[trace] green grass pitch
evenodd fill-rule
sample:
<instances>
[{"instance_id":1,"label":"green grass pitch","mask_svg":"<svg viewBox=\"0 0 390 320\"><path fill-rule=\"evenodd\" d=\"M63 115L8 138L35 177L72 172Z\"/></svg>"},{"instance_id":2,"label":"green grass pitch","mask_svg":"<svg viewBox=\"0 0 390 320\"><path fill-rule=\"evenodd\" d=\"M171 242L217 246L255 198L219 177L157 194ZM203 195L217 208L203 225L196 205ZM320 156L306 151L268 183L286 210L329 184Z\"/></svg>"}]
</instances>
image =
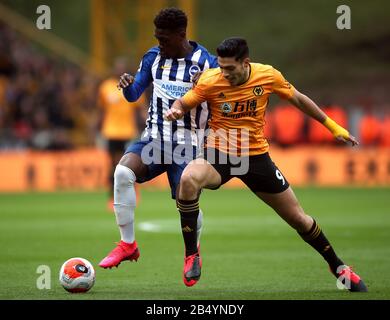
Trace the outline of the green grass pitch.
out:
<instances>
[{"instance_id":1,"label":"green grass pitch","mask_svg":"<svg viewBox=\"0 0 390 320\"><path fill-rule=\"evenodd\" d=\"M119 236L114 215L106 211L105 192L97 192L5 194L0 194L0 272L1 276L0 299L125 299L129 300L190 299L248 300L269 299L390 299L390 188L339 188L331 189L309 188L296 188L295 192L306 212L316 218L341 258L358 272L366 282L370 292L354 294L336 287L336 279L331 275L325 262L320 255L300 239L298 235L268 207L247 190L231 190L205 191L201 198L201 207L205 213L201 247L203 260L202 276L197 285L191 288L185 287L181 279L184 249L180 230L178 213L168 191L141 191L142 199L136 213L136 234L141 256L137 263L123 262L118 269L102 270L96 265L113 247ZM87 294L69 294L58 283L58 272L62 263L69 258L78 256L86 258L94 264L96 271L96 284ZM39 290L36 285L39 275L36 268L41 265L48 265L51 271L51 289Z\"/></svg>"}]
</instances>

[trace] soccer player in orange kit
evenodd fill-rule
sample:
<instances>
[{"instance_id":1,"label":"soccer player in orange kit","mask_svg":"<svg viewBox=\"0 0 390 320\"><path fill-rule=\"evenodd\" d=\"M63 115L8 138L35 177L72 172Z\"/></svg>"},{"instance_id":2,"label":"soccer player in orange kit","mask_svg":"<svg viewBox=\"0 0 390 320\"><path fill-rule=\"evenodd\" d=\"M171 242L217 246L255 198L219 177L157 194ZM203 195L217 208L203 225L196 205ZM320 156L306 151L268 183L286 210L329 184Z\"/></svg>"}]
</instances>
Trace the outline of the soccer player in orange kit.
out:
<instances>
[{"instance_id":1,"label":"soccer player in orange kit","mask_svg":"<svg viewBox=\"0 0 390 320\"><path fill-rule=\"evenodd\" d=\"M338 257L316 221L304 212L287 180L271 159L268 153L269 146L264 135L264 117L270 93L275 93L281 98L285 99L305 113L321 123L330 130L336 139L356 145L358 141L349 132L330 119L310 98L301 93L285 80L281 73L271 66L250 62L248 45L244 38L230 38L223 41L217 49L219 67L204 71L195 87L175 102L165 114L165 118L172 121L180 119L189 111L201 102L206 101L210 104L211 118L209 122L210 132L207 137L207 142L202 156L190 162L181 175L177 198L177 206L185 223L183 234L186 250L186 256L184 261L183 280L186 286L192 286L200 279L202 262L196 240L196 225L199 208L199 196L202 188L216 189L234 177L241 179L258 197L271 207L309 244L322 255L328 264L332 273L351 291L368 291L362 279Z\"/></svg>"}]
</instances>

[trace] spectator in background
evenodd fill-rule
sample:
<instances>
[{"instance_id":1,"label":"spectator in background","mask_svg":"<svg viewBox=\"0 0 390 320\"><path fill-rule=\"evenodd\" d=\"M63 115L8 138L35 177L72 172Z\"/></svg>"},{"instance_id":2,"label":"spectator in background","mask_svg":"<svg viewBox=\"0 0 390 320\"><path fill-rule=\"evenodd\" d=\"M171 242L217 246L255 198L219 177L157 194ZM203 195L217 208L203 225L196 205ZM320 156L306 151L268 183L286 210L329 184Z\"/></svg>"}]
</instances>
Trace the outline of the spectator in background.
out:
<instances>
[{"instance_id":1,"label":"spectator in background","mask_svg":"<svg viewBox=\"0 0 390 320\"><path fill-rule=\"evenodd\" d=\"M121 158L128 144L139 135L137 120L137 111L140 112L143 122L146 122L147 110L147 103L145 94L142 94L137 101L129 103L124 97L121 91L117 89L118 78L123 74L129 70L125 58L117 58L114 64L114 70L113 75L101 83L98 90L98 105L99 109L98 124L102 136L106 141L106 147L110 157L109 190L109 194L108 209L113 211L113 201L114 173L116 165Z\"/></svg>"}]
</instances>

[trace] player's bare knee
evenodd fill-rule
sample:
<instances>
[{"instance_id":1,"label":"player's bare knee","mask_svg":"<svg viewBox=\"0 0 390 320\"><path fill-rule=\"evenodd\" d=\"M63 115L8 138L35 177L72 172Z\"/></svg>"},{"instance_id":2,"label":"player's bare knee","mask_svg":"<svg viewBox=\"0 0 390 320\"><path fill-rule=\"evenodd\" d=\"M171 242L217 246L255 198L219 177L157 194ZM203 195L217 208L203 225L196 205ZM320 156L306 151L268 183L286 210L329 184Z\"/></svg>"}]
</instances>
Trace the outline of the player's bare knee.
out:
<instances>
[{"instance_id":1,"label":"player's bare knee","mask_svg":"<svg viewBox=\"0 0 390 320\"><path fill-rule=\"evenodd\" d=\"M139 155L132 153L128 153L124 155L123 156L119 162L119 165L126 166L124 167L130 168L135 175L137 177L141 177L146 175L147 171L147 166L143 163L141 158Z\"/></svg>"},{"instance_id":2,"label":"player's bare knee","mask_svg":"<svg viewBox=\"0 0 390 320\"><path fill-rule=\"evenodd\" d=\"M187 198L187 197L196 196L200 190L200 186L193 172L189 171L184 171L181 177L180 184L180 195Z\"/></svg>"}]
</instances>

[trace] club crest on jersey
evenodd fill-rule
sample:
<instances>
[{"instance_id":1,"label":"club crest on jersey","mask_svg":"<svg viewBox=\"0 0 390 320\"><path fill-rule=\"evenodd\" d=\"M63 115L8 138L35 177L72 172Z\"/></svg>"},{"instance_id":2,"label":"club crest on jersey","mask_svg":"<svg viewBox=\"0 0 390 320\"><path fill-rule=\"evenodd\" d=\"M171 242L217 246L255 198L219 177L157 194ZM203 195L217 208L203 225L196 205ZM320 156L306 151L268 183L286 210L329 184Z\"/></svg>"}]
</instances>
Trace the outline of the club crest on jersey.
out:
<instances>
[{"instance_id":1,"label":"club crest on jersey","mask_svg":"<svg viewBox=\"0 0 390 320\"><path fill-rule=\"evenodd\" d=\"M254 86L253 92L255 96L261 96L263 94L263 90L262 86L256 86L255 88Z\"/></svg>"},{"instance_id":2,"label":"club crest on jersey","mask_svg":"<svg viewBox=\"0 0 390 320\"><path fill-rule=\"evenodd\" d=\"M232 111L232 107L231 104L227 103L223 103L220 108L221 108L221 111L226 114L226 113L230 113Z\"/></svg>"},{"instance_id":3,"label":"club crest on jersey","mask_svg":"<svg viewBox=\"0 0 390 320\"><path fill-rule=\"evenodd\" d=\"M189 72L190 76L194 76L196 73L200 71L200 67L197 65L193 65L189 68Z\"/></svg>"}]
</instances>

